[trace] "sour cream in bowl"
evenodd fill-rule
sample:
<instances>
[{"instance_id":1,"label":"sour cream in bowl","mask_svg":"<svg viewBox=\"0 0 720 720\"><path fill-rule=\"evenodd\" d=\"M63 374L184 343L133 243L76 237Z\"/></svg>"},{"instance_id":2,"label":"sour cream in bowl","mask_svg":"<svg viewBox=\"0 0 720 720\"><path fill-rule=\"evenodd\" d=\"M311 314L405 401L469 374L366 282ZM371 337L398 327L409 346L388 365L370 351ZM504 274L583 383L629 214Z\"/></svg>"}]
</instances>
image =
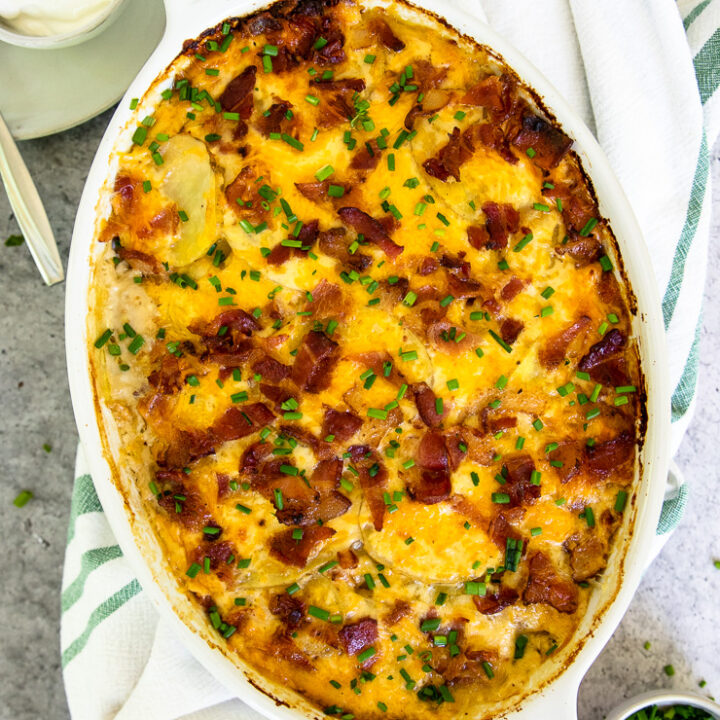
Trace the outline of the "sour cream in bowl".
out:
<instances>
[{"instance_id":1,"label":"sour cream in bowl","mask_svg":"<svg viewBox=\"0 0 720 720\"><path fill-rule=\"evenodd\" d=\"M114 20L119 10L126 0L0 0L0 40L23 47L43 49L64 47L82 42L96 35Z\"/></svg>"}]
</instances>

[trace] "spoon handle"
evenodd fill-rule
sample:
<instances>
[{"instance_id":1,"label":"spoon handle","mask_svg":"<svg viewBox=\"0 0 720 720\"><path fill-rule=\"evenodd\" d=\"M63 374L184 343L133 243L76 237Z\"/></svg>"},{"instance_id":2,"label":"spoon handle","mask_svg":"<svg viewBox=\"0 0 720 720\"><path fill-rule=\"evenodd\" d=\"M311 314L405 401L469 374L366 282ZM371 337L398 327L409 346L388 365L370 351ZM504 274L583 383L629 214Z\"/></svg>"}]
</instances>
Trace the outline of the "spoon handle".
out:
<instances>
[{"instance_id":1,"label":"spoon handle","mask_svg":"<svg viewBox=\"0 0 720 720\"><path fill-rule=\"evenodd\" d=\"M14 214L35 262L45 283L51 285L64 280L64 273L54 236L41 200L27 168L4 120L0 114L0 173Z\"/></svg>"}]
</instances>

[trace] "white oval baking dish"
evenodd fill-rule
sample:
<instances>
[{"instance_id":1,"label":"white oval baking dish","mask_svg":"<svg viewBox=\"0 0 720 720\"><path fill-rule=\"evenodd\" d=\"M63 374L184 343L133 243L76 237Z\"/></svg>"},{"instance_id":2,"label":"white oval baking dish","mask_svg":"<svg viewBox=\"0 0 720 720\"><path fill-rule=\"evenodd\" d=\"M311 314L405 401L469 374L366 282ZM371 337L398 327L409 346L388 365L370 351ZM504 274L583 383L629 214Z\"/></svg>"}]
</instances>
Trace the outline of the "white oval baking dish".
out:
<instances>
[{"instance_id":1,"label":"white oval baking dish","mask_svg":"<svg viewBox=\"0 0 720 720\"><path fill-rule=\"evenodd\" d=\"M543 666L527 695L493 709L493 717L511 720L575 720L577 691L582 678L619 623L652 556L668 468L670 405L663 326L659 299L648 253L635 217L598 143L574 111L537 69L482 21L445 0L417 0L416 5L439 15L455 28L496 52L535 90L571 137L596 190L602 214L610 220L639 309L633 323L647 385L647 431L638 469L637 499L625 518L603 579L572 642ZM166 568L138 497L125 499L114 482L113 437L110 414L97 411L87 352L88 293L96 247L93 240L98 215L104 210L99 203L102 188L113 174L112 152L119 138L128 138L129 99L142 96L182 48L182 43L230 16L240 16L268 4L266 0L166 0L167 24L163 39L127 91L107 129L89 173L76 220L68 268L66 304L66 344L69 379L77 425L100 500L121 547L143 587L161 615L172 624L183 643L214 676L250 706L274 720L290 720L318 716L318 711L294 696L287 688L275 686L225 653L208 630L205 615L182 594Z\"/></svg>"}]
</instances>

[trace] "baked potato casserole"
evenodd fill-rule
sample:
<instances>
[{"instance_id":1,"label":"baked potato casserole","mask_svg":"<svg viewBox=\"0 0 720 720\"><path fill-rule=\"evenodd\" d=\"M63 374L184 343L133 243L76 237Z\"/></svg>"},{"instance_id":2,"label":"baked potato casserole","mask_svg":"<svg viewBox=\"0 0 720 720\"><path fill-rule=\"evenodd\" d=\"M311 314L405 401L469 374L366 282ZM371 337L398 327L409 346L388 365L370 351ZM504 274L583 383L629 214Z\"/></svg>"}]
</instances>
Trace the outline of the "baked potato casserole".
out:
<instances>
[{"instance_id":1,"label":"baked potato casserole","mask_svg":"<svg viewBox=\"0 0 720 720\"><path fill-rule=\"evenodd\" d=\"M323 712L343 718L485 717L494 703L527 692L538 668L569 642L603 573L615 533L632 498L645 415L642 376L631 326L634 304L609 226L569 138L503 60L427 13L393 0L380 6L360 0L291 0L246 17L229 19L186 44L171 66L139 101L100 207L89 330L97 400L115 424L120 485L140 493L178 588L206 611L208 626L235 657L302 696Z\"/></svg>"}]
</instances>

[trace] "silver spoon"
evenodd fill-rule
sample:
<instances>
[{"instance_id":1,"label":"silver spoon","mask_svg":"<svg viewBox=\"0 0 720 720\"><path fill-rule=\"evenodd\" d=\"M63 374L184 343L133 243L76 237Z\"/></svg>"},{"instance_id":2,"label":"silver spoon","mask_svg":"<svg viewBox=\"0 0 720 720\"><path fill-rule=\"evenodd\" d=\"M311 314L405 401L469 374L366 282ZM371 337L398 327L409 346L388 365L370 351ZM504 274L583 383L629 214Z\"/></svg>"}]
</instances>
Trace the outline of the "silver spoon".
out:
<instances>
[{"instance_id":1,"label":"silver spoon","mask_svg":"<svg viewBox=\"0 0 720 720\"><path fill-rule=\"evenodd\" d=\"M18 149L4 120L0 113L0 173L14 214L35 262L45 283L51 285L64 280L64 272L53 233L40 197Z\"/></svg>"}]
</instances>

